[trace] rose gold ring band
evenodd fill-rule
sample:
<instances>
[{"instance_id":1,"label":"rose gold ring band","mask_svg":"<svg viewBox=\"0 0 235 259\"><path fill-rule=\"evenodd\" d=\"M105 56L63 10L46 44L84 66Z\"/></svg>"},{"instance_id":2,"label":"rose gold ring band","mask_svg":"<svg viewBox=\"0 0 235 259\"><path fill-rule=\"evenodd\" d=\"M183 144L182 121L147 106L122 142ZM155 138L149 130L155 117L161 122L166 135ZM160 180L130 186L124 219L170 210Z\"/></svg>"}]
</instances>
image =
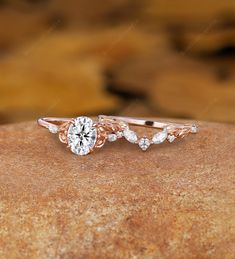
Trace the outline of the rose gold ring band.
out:
<instances>
[{"instance_id":1,"label":"rose gold ring band","mask_svg":"<svg viewBox=\"0 0 235 259\"><path fill-rule=\"evenodd\" d=\"M55 134L58 133L60 141L68 145L73 153L80 155L87 155L96 148L99 148L103 146L107 140L111 142L118 140L120 138L124 138L131 143L138 144L141 149L145 151L152 144L160 144L167 140L171 143L177 138L182 138L191 133L197 133L197 126L194 124L185 124L165 122L160 122L153 120L149 120L127 117L113 116L99 115L97 119L93 120L87 117L83 116L75 118L65 118L47 117L38 119L38 124L43 127L47 128L50 132ZM136 132L130 129L130 125L160 129L161 131L154 134L152 138L150 139L145 136L141 137L138 137Z\"/></svg>"}]
</instances>

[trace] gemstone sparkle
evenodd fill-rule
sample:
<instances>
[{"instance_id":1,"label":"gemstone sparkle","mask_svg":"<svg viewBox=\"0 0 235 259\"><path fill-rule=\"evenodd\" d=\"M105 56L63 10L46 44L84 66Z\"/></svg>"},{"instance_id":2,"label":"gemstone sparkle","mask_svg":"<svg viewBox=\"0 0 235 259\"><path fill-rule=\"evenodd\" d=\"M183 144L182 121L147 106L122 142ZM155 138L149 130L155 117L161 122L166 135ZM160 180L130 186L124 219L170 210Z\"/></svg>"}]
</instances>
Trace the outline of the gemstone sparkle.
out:
<instances>
[{"instance_id":1,"label":"gemstone sparkle","mask_svg":"<svg viewBox=\"0 0 235 259\"><path fill-rule=\"evenodd\" d=\"M167 138L170 143L171 143L177 138L173 135L168 135L168 137Z\"/></svg>"},{"instance_id":2,"label":"gemstone sparkle","mask_svg":"<svg viewBox=\"0 0 235 259\"><path fill-rule=\"evenodd\" d=\"M96 142L97 137L97 133L96 129L93 125L93 121L89 118L84 116L80 117L77 117L69 127L68 132L68 144L72 152L78 155L86 155L91 152Z\"/></svg>"},{"instance_id":3,"label":"gemstone sparkle","mask_svg":"<svg viewBox=\"0 0 235 259\"><path fill-rule=\"evenodd\" d=\"M144 151L146 151L150 145L150 140L148 138L144 137L140 139L139 143L139 147Z\"/></svg>"},{"instance_id":4,"label":"gemstone sparkle","mask_svg":"<svg viewBox=\"0 0 235 259\"><path fill-rule=\"evenodd\" d=\"M196 125L192 125L191 130L192 133L197 133L197 126Z\"/></svg>"},{"instance_id":5,"label":"gemstone sparkle","mask_svg":"<svg viewBox=\"0 0 235 259\"><path fill-rule=\"evenodd\" d=\"M153 136L152 141L154 144L158 144L162 143L166 140L167 136L167 131L165 130L162 131L157 133Z\"/></svg>"},{"instance_id":6,"label":"gemstone sparkle","mask_svg":"<svg viewBox=\"0 0 235 259\"><path fill-rule=\"evenodd\" d=\"M123 133L125 138L127 138L125 139L131 143L136 143L138 139L137 135L134 131L127 129L125 129Z\"/></svg>"},{"instance_id":7,"label":"gemstone sparkle","mask_svg":"<svg viewBox=\"0 0 235 259\"><path fill-rule=\"evenodd\" d=\"M59 129L58 130L58 126L54 125L49 125L48 129L51 133L56 134L57 133Z\"/></svg>"},{"instance_id":8,"label":"gemstone sparkle","mask_svg":"<svg viewBox=\"0 0 235 259\"><path fill-rule=\"evenodd\" d=\"M113 142L117 140L117 135L115 134L109 134L108 136L108 140L109 142Z\"/></svg>"}]
</instances>

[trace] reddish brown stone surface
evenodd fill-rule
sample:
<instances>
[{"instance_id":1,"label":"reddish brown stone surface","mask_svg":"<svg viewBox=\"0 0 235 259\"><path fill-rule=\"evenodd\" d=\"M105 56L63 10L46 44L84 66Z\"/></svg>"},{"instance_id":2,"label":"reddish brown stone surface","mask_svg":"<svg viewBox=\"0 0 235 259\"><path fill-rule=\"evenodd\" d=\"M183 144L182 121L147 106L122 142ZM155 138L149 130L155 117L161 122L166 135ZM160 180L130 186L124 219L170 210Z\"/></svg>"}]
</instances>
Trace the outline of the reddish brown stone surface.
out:
<instances>
[{"instance_id":1,"label":"reddish brown stone surface","mask_svg":"<svg viewBox=\"0 0 235 259\"><path fill-rule=\"evenodd\" d=\"M123 141L108 144L100 150L84 157L75 156L61 144L55 136L40 128L34 122L0 126L0 258L214 258L234 258L235 225L234 218L235 208L234 204L235 144L235 127L231 125L207 123L199 123L200 129L199 133L173 143L151 147L145 154L136 146Z\"/></svg>"}]
</instances>

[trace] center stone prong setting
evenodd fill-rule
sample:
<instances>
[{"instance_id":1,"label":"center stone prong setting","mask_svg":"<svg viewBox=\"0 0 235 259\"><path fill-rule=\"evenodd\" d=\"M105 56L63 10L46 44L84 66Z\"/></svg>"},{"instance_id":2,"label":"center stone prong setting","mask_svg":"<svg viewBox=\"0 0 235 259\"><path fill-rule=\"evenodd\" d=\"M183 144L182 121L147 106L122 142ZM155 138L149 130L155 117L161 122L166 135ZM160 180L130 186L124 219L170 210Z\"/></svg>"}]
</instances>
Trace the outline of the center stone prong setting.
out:
<instances>
[{"instance_id":1,"label":"center stone prong setting","mask_svg":"<svg viewBox=\"0 0 235 259\"><path fill-rule=\"evenodd\" d=\"M72 121L68 129L67 138L68 145L72 152L78 155L86 155L92 151L95 145L97 138L97 130L94 124L93 123L92 119L89 118L84 116L80 116L82 117L78 117Z\"/></svg>"}]
</instances>

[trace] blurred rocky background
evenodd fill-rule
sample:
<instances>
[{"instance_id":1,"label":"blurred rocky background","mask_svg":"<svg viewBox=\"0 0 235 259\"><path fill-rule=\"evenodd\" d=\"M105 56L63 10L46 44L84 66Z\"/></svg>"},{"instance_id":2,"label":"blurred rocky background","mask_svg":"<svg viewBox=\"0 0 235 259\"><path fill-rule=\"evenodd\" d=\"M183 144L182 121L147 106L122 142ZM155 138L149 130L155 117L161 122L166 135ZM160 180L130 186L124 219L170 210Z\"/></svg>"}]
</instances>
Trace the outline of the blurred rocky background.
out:
<instances>
[{"instance_id":1,"label":"blurred rocky background","mask_svg":"<svg viewBox=\"0 0 235 259\"><path fill-rule=\"evenodd\" d=\"M212 0L106 0L99 1L95 0L47 0L0 0L0 124L34 119L40 116L74 116L79 115L114 114L141 116L174 117L235 123L235 0L216 1Z\"/></svg>"}]
</instances>

